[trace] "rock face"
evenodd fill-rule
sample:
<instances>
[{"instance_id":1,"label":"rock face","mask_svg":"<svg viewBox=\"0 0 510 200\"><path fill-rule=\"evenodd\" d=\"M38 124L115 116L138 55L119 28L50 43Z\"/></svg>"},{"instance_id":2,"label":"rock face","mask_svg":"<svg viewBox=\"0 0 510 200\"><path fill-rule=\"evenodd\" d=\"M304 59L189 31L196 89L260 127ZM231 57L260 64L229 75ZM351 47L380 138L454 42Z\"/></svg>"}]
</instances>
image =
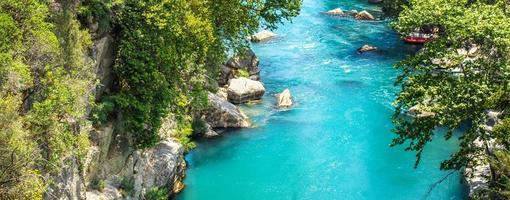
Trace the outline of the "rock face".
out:
<instances>
[{"instance_id":1,"label":"rock face","mask_svg":"<svg viewBox=\"0 0 510 200\"><path fill-rule=\"evenodd\" d=\"M167 188L170 194L178 192L183 188L182 180L184 176L184 171L186 166L183 155L184 149L178 141L168 136L174 132L173 127L174 121L169 119L163 121L163 126L168 128L160 130L160 134L165 137L160 143L151 148L140 150L132 149L128 139L122 134L115 133L123 130L116 130L111 124L103 128L95 130L91 134L91 139L94 143L91 152L89 164L86 169L88 173L85 179L89 183L93 180L101 180L105 182L105 189L101 191L93 190L90 185L85 197L88 199L127 199L131 198L138 199L144 199L144 195L147 190L153 187L160 187ZM122 180L129 180L132 188L130 192L129 196L125 197L126 192L121 189L121 184Z\"/></svg>"},{"instance_id":2,"label":"rock face","mask_svg":"<svg viewBox=\"0 0 510 200\"><path fill-rule=\"evenodd\" d=\"M261 98L265 92L265 89L262 83L258 81L254 81L246 78L240 77L242 78L231 79L228 88L227 92L228 94L228 99L229 101L237 104L240 103L244 103L253 100L257 100L261 99Z\"/></svg>"},{"instance_id":3,"label":"rock face","mask_svg":"<svg viewBox=\"0 0 510 200\"><path fill-rule=\"evenodd\" d=\"M369 52L367 51L373 51L377 50L377 47L375 47L368 45L364 45L357 50L359 53Z\"/></svg>"},{"instance_id":4,"label":"rock face","mask_svg":"<svg viewBox=\"0 0 510 200\"><path fill-rule=\"evenodd\" d=\"M204 120L213 128L245 128L251 126L247 116L239 110L236 106L222 98L212 93L208 93L208 100L210 108L204 111L203 112Z\"/></svg>"},{"instance_id":5,"label":"rock face","mask_svg":"<svg viewBox=\"0 0 510 200\"><path fill-rule=\"evenodd\" d=\"M203 132L203 136L206 138L211 138L219 136L219 134L215 131L213 129L211 126L212 125L206 124L206 130L204 134Z\"/></svg>"},{"instance_id":6,"label":"rock face","mask_svg":"<svg viewBox=\"0 0 510 200\"><path fill-rule=\"evenodd\" d=\"M263 30L251 36L251 41L254 42L259 42L266 41L272 38L277 36L278 35L270 31L264 30Z\"/></svg>"},{"instance_id":7,"label":"rock face","mask_svg":"<svg viewBox=\"0 0 510 200\"><path fill-rule=\"evenodd\" d=\"M464 171L464 181L468 187L469 191L469 196L474 197L480 190L488 189L489 185L489 177L491 177L491 169L487 159L488 159L486 153L479 155L475 155L474 161L468 164ZM478 140L474 142L474 146L479 147L486 149L486 144L482 141Z\"/></svg>"},{"instance_id":8,"label":"rock face","mask_svg":"<svg viewBox=\"0 0 510 200\"><path fill-rule=\"evenodd\" d=\"M134 181L134 197L138 197L140 199L144 199L144 194L146 190L155 187L167 187L172 193L176 193L183 189L182 181L185 168L186 168L186 164L183 158L184 148L178 141L171 139L165 139L156 146L147 150L140 150L135 152L133 157L134 163L133 175Z\"/></svg>"},{"instance_id":9,"label":"rock face","mask_svg":"<svg viewBox=\"0 0 510 200\"><path fill-rule=\"evenodd\" d=\"M108 91L112 84L113 79L112 78L111 73L115 55L114 54L113 39L111 35L107 34L95 41L93 47L92 56L95 61L96 65L96 75L100 82L96 89L95 93L96 99L99 99L102 94Z\"/></svg>"},{"instance_id":10,"label":"rock face","mask_svg":"<svg viewBox=\"0 0 510 200\"><path fill-rule=\"evenodd\" d=\"M251 49L249 49L244 52L229 59L224 67L222 67L222 71L220 83L222 85L227 84L230 79L235 78L238 70L245 70L249 73L250 79L255 80L260 80L260 76L259 59Z\"/></svg>"},{"instance_id":11,"label":"rock face","mask_svg":"<svg viewBox=\"0 0 510 200\"><path fill-rule=\"evenodd\" d=\"M343 9L337 8L332 10L331 10L327 12L326 13L326 14L336 16L342 16L346 14L341 10Z\"/></svg>"},{"instance_id":12,"label":"rock face","mask_svg":"<svg viewBox=\"0 0 510 200\"><path fill-rule=\"evenodd\" d=\"M356 18L354 19L363 20L375 20L375 17L371 14L368 12L364 10L365 11L362 11L358 13L354 16Z\"/></svg>"},{"instance_id":13,"label":"rock face","mask_svg":"<svg viewBox=\"0 0 510 200\"><path fill-rule=\"evenodd\" d=\"M279 94L276 95L277 101L277 107L282 108L288 108L292 106L293 104L291 96L291 93L289 89L285 89L284 91Z\"/></svg>"},{"instance_id":14,"label":"rock face","mask_svg":"<svg viewBox=\"0 0 510 200\"><path fill-rule=\"evenodd\" d=\"M80 172L77 160L73 158L71 158L66 161L67 165L63 168L59 175L60 176L55 177L55 183L53 186L49 187L45 195L44 199L60 199L77 200L84 199L85 197L86 190L83 176Z\"/></svg>"}]
</instances>

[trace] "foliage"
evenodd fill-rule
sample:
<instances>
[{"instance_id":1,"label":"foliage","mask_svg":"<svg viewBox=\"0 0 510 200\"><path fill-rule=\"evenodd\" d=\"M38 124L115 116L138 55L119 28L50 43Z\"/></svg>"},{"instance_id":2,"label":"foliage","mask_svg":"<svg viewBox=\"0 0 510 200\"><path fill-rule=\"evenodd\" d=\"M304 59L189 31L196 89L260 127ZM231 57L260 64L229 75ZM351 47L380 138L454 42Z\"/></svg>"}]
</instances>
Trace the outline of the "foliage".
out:
<instances>
[{"instance_id":1,"label":"foliage","mask_svg":"<svg viewBox=\"0 0 510 200\"><path fill-rule=\"evenodd\" d=\"M101 179L96 179L92 181L91 184L92 189L99 190L97 191L102 192L104 189L106 185L105 181Z\"/></svg>"},{"instance_id":2,"label":"foliage","mask_svg":"<svg viewBox=\"0 0 510 200\"><path fill-rule=\"evenodd\" d=\"M75 19L74 9L76 5L64 4L61 10L49 10L50 6L46 1L30 0L23 1L5 0L0 2L0 105L1 109L0 114L0 149L1 153L0 164L0 196L10 199L40 199L47 186L50 174L58 172L67 158L72 157L83 158L88 144L87 128L89 124L85 118L88 101L87 95L92 84L90 64L83 58L91 42L87 32L79 29L80 25Z\"/></svg>"},{"instance_id":3,"label":"foliage","mask_svg":"<svg viewBox=\"0 0 510 200\"><path fill-rule=\"evenodd\" d=\"M150 200L167 200L169 197L169 193L167 189L162 187L152 187L154 188L150 188L145 194L145 199Z\"/></svg>"},{"instance_id":4,"label":"foliage","mask_svg":"<svg viewBox=\"0 0 510 200\"><path fill-rule=\"evenodd\" d=\"M188 149L194 146L189 137L193 133L191 113L206 106L205 82L217 79L218 67L225 59L228 50L238 50L247 46L246 37L261 27L275 28L277 24L298 14L301 0L267 0L261 1L217 0L112 0L55 1L37 0L1 0L0 8L0 196L9 199L41 199L52 176L58 174L68 159L76 159L81 163L89 145L88 133L93 125L89 118L98 126L113 116L118 116L137 148L151 147L159 141L158 130L161 126L161 119L172 113L178 123L176 136ZM87 30L81 28L98 22L99 34L112 30L118 35L119 45L114 69L115 81L112 95L95 105L92 92L96 82L91 60L86 57L91 54L91 38ZM128 180L122 185L125 191L132 191L132 181Z\"/></svg>"},{"instance_id":5,"label":"foliage","mask_svg":"<svg viewBox=\"0 0 510 200\"><path fill-rule=\"evenodd\" d=\"M207 95L205 91L206 81L211 77L217 78L218 67L225 59L227 49L241 49L247 45L246 36L252 34L260 27L261 23L268 28L275 28L277 24L298 14L301 0L271 1L251 1L247 3L239 0L232 0L210 1L206 0L188 1L151 0L147 1L126 0L120 13L118 13L121 33L121 41L114 70L117 80L118 91L111 98L115 103L117 110L121 110L122 119L126 131L131 134L136 148L142 148L151 147L159 141L158 131L161 126L161 119L170 113L176 116L179 126L177 137L185 144L191 144L189 137L192 132L190 114L194 111L205 108Z\"/></svg>"},{"instance_id":6,"label":"foliage","mask_svg":"<svg viewBox=\"0 0 510 200\"><path fill-rule=\"evenodd\" d=\"M238 72L238 76L240 77L249 78L250 75L248 71L244 69L240 69L236 72Z\"/></svg>"},{"instance_id":7,"label":"foliage","mask_svg":"<svg viewBox=\"0 0 510 200\"><path fill-rule=\"evenodd\" d=\"M396 111L393 118L396 126L395 131L398 135L391 145L406 145L408 151L415 151L417 155L416 165L419 163L423 150L428 142L432 140L436 127L444 127L448 130L444 138L449 139L453 136L453 131L463 125L470 125L460 138L460 150L452 155L450 159L441 164L441 169L460 169L472 160L472 156L483 149L477 147L472 143L476 140L487 141L494 137L485 130L486 110L501 110L505 100L497 97L508 96L510 45L510 18L503 7L502 1L434 0L426 1L410 0L408 7L404 6L397 20L393 25L397 30L405 35L417 29L428 26L440 27L445 30L431 42L426 44L416 55L401 62L398 66L403 72L396 83L403 88L395 101ZM400 114L415 105L435 114L427 117L418 117L411 119L403 119ZM461 70L455 75L451 70Z\"/></svg>"},{"instance_id":8,"label":"foliage","mask_svg":"<svg viewBox=\"0 0 510 200\"><path fill-rule=\"evenodd\" d=\"M192 129L194 134L196 134L205 133L207 130L207 122L200 118L194 118L192 122Z\"/></svg>"},{"instance_id":9,"label":"foliage","mask_svg":"<svg viewBox=\"0 0 510 200\"><path fill-rule=\"evenodd\" d=\"M399 15L402 11L404 8L404 6L408 6L408 0L386 0L382 2L384 3L383 4L382 8L384 12L386 15L394 17Z\"/></svg>"},{"instance_id":10,"label":"foliage","mask_svg":"<svg viewBox=\"0 0 510 200\"><path fill-rule=\"evenodd\" d=\"M122 179L120 181L119 188L123 191L123 195L126 196L131 196L134 190L134 180L128 177L122 177Z\"/></svg>"},{"instance_id":11,"label":"foliage","mask_svg":"<svg viewBox=\"0 0 510 200\"><path fill-rule=\"evenodd\" d=\"M112 27L113 21L111 10L112 4L111 0L84 0L79 8L78 13L78 18L85 24L89 23L89 24L93 23L92 20L94 20L97 22L99 31L101 33L109 31Z\"/></svg>"}]
</instances>

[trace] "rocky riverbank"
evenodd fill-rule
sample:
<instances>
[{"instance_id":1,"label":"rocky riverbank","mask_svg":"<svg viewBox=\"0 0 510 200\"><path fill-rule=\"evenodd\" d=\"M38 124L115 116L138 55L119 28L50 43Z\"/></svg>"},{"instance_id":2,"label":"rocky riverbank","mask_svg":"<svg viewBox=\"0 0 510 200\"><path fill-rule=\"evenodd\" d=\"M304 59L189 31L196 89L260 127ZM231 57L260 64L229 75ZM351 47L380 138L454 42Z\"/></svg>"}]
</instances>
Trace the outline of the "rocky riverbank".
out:
<instances>
[{"instance_id":1,"label":"rocky riverbank","mask_svg":"<svg viewBox=\"0 0 510 200\"><path fill-rule=\"evenodd\" d=\"M171 115L164 119L159 134L162 140L155 146L150 148L138 150L133 148L129 136L125 134L121 123L117 121L111 121L105 124L94 128L90 133L91 146L84 161L81 165L73 158L68 159L69 164L55 179L55 183L51 185L46 194L45 199L143 199L146 192L154 188L167 190L169 194L176 194L185 187L182 181L185 175L186 163L184 159L185 150L178 140L174 138L177 130L175 119ZM208 98L208 108L196 113L195 117L205 122L205 130L196 134L206 137L217 137L224 131L217 131L226 128L249 128L251 124L247 116L238 108L238 104L260 99L266 90L260 80L259 60L253 51L247 50L246 52L234 56L222 67L221 78L218 82L220 86L215 93L209 91ZM98 86L95 90L95 98L99 99L110 91L112 86L112 69L114 62L116 44L115 37L110 33L97 33L97 25L92 24L90 28L94 37L92 54L88 58L95 63L96 79L100 81Z\"/></svg>"}]
</instances>

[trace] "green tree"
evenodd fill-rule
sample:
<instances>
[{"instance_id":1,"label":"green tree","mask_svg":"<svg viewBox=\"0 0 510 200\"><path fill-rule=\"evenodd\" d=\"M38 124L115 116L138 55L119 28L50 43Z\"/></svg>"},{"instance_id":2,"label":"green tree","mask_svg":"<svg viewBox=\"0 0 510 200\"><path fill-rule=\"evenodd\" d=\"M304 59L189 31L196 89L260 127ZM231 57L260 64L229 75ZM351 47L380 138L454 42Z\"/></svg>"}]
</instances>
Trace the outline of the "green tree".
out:
<instances>
[{"instance_id":1,"label":"green tree","mask_svg":"<svg viewBox=\"0 0 510 200\"><path fill-rule=\"evenodd\" d=\"M154 0L142 1L126 0L118 19L121 32L121 41L114 71L117 78L118 91L110 97L121 111L122 120L128 133L132 136L136 148L143 148L152 146L158 142L159 138L158 131L161 126L161 120L171 112L178 121L178 130L177 137L189 147L193 146L188 137L192 132L191 125L192 121L191 112L206 107L206 82L210 79L216 80L219 65L224 62L228 50L240 51L248 45L246 36L251 35L262 26L269 28L275 28L277 24L298 14L301 0L271 1L253 1L247 2L236 0L224 0L216 1L202 0L184 1Z\"/></svg>"},{"instance_id":2,"label":"green tree","mask_svg":"<svg viewBox=\"0 0 510 200\"><path fill-rule=\"evenodd\" d=\"M460 169L473 159L482 149L474 145L474 140L488 141L492 139L494 135L489 134L485 128L487 111L504 109L508 95L510 50L510 18L505 11L503 1L434 0L427 1L409 0L409 6L404 6L397 20L393 25L397 30L405 35L423 27L441 27L444 31L437 36L433 41L427 44L415 55L401 62L398 66L403 72L396 83L403 88L395 101L396 109L394 119L398 136L393 142L393 145L407 145L406 150L417 152L417 165L427 143L431 141L437 127L444 127L448 130L444 138L449 139L453 136L453 131L463 125L470 126L460 138L460 150L449 159L441 164L441 169ZM401 117L401 113L408 110L417 105L422 110L435 114L424 116L407 119Z\"/></svg>"}]
</instances>

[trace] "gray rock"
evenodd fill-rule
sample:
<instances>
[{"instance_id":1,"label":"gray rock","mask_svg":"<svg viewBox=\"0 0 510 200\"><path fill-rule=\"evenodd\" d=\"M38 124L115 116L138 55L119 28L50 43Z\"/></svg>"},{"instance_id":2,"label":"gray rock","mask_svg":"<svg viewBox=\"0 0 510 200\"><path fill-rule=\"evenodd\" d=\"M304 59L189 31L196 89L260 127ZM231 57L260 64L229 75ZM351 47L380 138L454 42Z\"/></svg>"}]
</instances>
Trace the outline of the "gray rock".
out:
<instances>
[{"instance_id":1,"label":"gray rock","mask_svg":"<svg viewBox=\"0 0 510 200\"><path fill-rule=\"evenodd\" d=\"M219 85L223 85L227 84L230 79L235 78L235 70L229 67L222 65L220 69L220 76L218 82Z\"/></svg>"},{"instance_id":2,"label":"gray rock","mask_svg":"<svg viewBox=\"0 0 510 200\"><path fill-rule=\"evenodd\" d=\"M149 189L155 187L166 187L172 193L176 193L183 189L182 179L183 179L186 166L183 156L184 150L183 146L177 141L173 139L165 139L156 146L150 149L135 151L133 158L135 159L133 176L134 182L134 198L144 199L144 193Z\"/></svg>"},{"instance_id":3,"label":"gray rock","mask_svg":"<svg viewBox=\"0 0 510 200\"><path fill-rule=\"evenodd\" d=\"M86 195L86 190L83 175L80 173L78 161L74 158L70 158L65 161L66 164L58 176L54 178L54 183L47 190L45 194L44 199L59 200L77 200L84 199Z\"/></svg>"},{"instance_id":4,"label":"gray rock","mask_svg":"<svg viewBox=\"0 0 510 200\"><path fill-rule=\"evenodd\" d=\"M251 126L247 116L239 110L236 106L222 98L214 94L209 92L208 96L209 108L203 111L204 120L213 128L245 128Z\"/></svg>"},{"instance_id":5,"label":"gray rock","mask_svg":"<svg viewBox=\"0 0 510 200\"><path fill-rule=\"evenodd\" d=\"M285 89L284 91L279 94L276 95L277 101L277 107L282 108L288 108L292 106L293 104L290 90L289 89Z\"/></svg>"},{"instance_id":6,"label":"gray rock","mask_svg":"<svg viewBox=\"0 0 510 200\"><path fill-rule=\"evenodd\" d=\"M242 78L239 78L231 79L227 90L228 95L228 99L230 102L238 104L239 103L243 103L254 100L258 100L262 97L265 92L265 88L261 82L241 77Z\"/></svg>"},{"instance_id":7,"label":"gray rock","mask_svg":"<svg viewBox=\"0 0 510 200\"><path fill-rule=\"evenodd\" d=\"M464 178L463 180L468 187L469 191L469 197L473 198L478 193L483 190L488 189L491 175L491 171L490 166L488 159L487 152L484 151L483 153L475 155L473 159L464 170ZM486 149L486 144L481 140L476 140L473 145L482 148Z\"/></svg>"},{"instance_id":8,"label":"gray rock","mask_svg":"<svg viewBox=\"0 0 510 200\"><path fill-rule=\"evenodd\" d=\"M216 137L220 135L215 131L212 128L209 124L206 124L207 128L206 132L204 133L203 134L204 137L209 138Z\"/></svg>"},{"instance_id":9,"label":"gray rock","mask_svg":"<svg viewBox=\"0 0 510 200\"><path fill-rule=\"evenodd\" d=\"M225 66L227 68L222 68L221 81L223 84L227 84L230 79L235 78L236 70L245 70L250 74L250 79L255 80L259 80L260 76L259 59L251 49L247 49L246 51L237 55L233 57L228 60Z\"/></svg>"},{"instance_id":10,"label":"gray rock","mask_svg":"<svg viewBox=\"0 0 510 200\"><path fill-rule=\"evenodd\" d=\"M113 78L111 73L115 56L114 54L113 39L109 34L107 34L94 42L93 51L92 50L93 55L92 57L95 62L96 74L97 79L100 81L99 84L96 88L95 95L96 99L99 99L103 93L107 92L111 86L113 81Z\"/></svg>"},{"instance_id":11,"label":"gray rock","mask_svg":"<svg viewBox=\"0 0 510 200\"><path fill-rule=\"evenodd\" d=\"M227 87L222 87L218 88L218 89L216 93L216 95L227 101L228 99Z\"/></svg>"}]
</instances>

